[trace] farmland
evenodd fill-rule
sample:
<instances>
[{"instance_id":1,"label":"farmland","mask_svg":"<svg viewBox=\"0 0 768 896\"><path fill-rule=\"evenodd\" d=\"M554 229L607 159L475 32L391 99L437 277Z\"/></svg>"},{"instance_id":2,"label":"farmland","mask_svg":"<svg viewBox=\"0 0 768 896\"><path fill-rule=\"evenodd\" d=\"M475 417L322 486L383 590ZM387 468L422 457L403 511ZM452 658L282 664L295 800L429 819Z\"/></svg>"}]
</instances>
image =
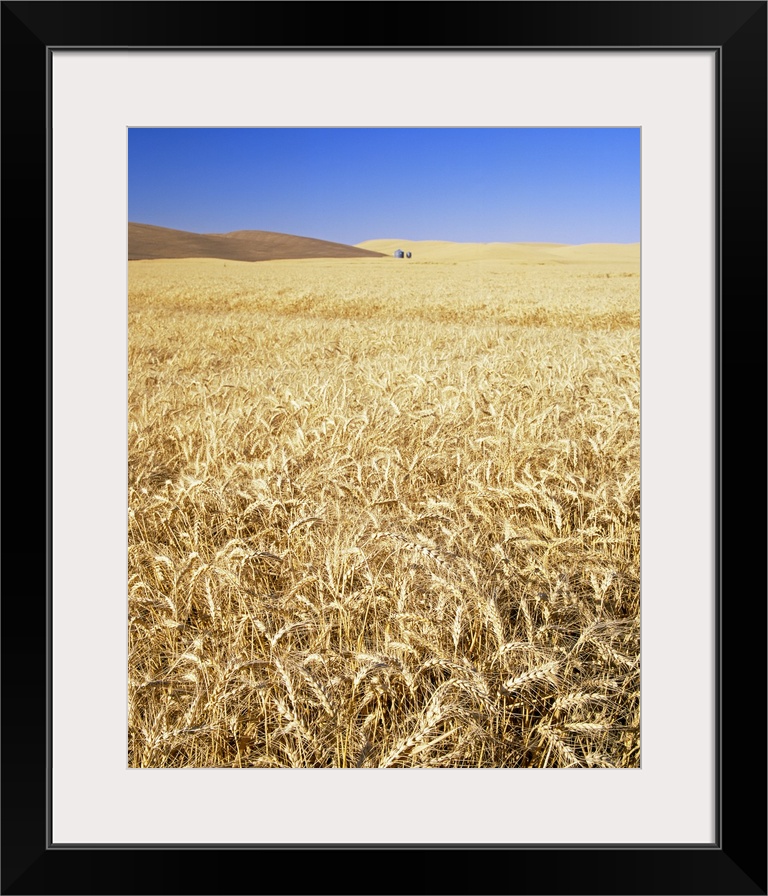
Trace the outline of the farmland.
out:
<instances>
[{"instance_id":1,"label":"farmland","mask_svg":"<svg viewBox=\"0 0 768 896\"><path fill-rule=\"evenodd\" d=\"M128 764L133 767L639 768L640 762L640 287L638 246L597 246L414 244L412 260L392 259L390 240L360 244L387 256L243 262L210 258L129 262L128 495Z\"/></svg>"}]
</instances>

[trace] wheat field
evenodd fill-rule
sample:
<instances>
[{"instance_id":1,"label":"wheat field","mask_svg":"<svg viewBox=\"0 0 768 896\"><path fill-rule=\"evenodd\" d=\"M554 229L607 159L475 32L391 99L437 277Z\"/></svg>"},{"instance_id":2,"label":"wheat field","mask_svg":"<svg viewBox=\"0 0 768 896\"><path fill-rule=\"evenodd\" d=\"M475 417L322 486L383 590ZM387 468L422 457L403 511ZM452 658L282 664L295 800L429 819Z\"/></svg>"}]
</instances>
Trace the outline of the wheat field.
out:
<instances>
[{"instance_id":1,"label":"wheat field","mask_svg":"<svg viewBox=\"0 0 768 896\"><path fill-rule=\"evenodd\" d=\"M246 262L193 259L129 262L128 497L128 763L130 767L638 768L640 764L640 283L638 247L524 247L459 253L445 244L424 244L409 261L381 258ZM389 240L361 245L389 252Z\"/></svg>"}]
</instances>

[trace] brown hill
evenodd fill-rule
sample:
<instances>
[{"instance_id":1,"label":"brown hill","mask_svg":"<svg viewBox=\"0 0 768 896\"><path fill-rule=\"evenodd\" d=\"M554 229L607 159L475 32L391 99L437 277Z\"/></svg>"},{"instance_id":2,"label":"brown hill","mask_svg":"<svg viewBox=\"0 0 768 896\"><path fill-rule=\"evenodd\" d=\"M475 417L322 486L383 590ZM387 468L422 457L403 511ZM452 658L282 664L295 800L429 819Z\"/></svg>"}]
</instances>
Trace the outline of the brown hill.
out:
<instances>
[{"instance_id":1,"label":"brown hill","mask_svg":"<svg viewBox=\"0 0 768 896\"><path fill-rule=\"evenodd\" d=\"M128 227L128 260L179 258L214 258L242 261L258 261L282 259L369 257L380 257L383 253L348 245L316 239L266 231L239 231L223 234L199 234L156 226L129 222Z\"/></svg>"}]
</instances>

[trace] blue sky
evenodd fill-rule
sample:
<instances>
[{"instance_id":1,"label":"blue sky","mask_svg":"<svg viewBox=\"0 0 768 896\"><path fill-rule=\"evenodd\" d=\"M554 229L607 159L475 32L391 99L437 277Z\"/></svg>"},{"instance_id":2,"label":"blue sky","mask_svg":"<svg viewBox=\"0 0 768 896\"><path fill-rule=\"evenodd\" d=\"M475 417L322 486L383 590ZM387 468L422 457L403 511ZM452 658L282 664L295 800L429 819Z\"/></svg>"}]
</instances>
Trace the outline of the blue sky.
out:
<instances>
[{"instance_id":1,"label":"blue sky","mask_svg":"<svg viewBox=\"0 0 768 896\"><path fill-rule=\"evenodd\" d=\"M640 242L640 129L599 128L432 128L234 129L129 129L129 221L204 233L219 233L244 229L274 231L350 244L378 238L472 242Z\"/></svg>"}]
</instances>

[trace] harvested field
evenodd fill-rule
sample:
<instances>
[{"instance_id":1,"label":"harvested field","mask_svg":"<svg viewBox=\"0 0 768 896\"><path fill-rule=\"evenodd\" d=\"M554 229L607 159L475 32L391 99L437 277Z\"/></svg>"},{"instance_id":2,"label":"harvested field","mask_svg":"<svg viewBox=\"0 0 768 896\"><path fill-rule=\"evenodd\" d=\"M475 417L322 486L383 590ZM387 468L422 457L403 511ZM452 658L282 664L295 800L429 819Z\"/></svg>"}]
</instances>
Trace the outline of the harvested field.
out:
<instances>
[{"instance_id":1,"label":"harvested field","mask_svg":"<svg viewBox=\"0 0 768 896\"><path fill-rule=\"evenodd\" d=\"M242 230L221 234L201 234L144 224L128 222L128 260L135 260L200 257L252 262L276 259L375 257L379 254L375 251L317 239L265 231Z\"/></svg>"},{"instance_id":2,"label":"harvested field","mask_svg":"<svg viewBox=\"0 0 768 896\"><path fill-rule=\"evenodd\" d=\"M360 245L388 256L245 262L204 258L129 262L129 561L128 606L129 765L133 767L487 767L638 768L640 763L640 294L639 247L418 243L381 240ZM414 253L408 261L390 257L397 246Z\"/></svg>"}]
</instances>

